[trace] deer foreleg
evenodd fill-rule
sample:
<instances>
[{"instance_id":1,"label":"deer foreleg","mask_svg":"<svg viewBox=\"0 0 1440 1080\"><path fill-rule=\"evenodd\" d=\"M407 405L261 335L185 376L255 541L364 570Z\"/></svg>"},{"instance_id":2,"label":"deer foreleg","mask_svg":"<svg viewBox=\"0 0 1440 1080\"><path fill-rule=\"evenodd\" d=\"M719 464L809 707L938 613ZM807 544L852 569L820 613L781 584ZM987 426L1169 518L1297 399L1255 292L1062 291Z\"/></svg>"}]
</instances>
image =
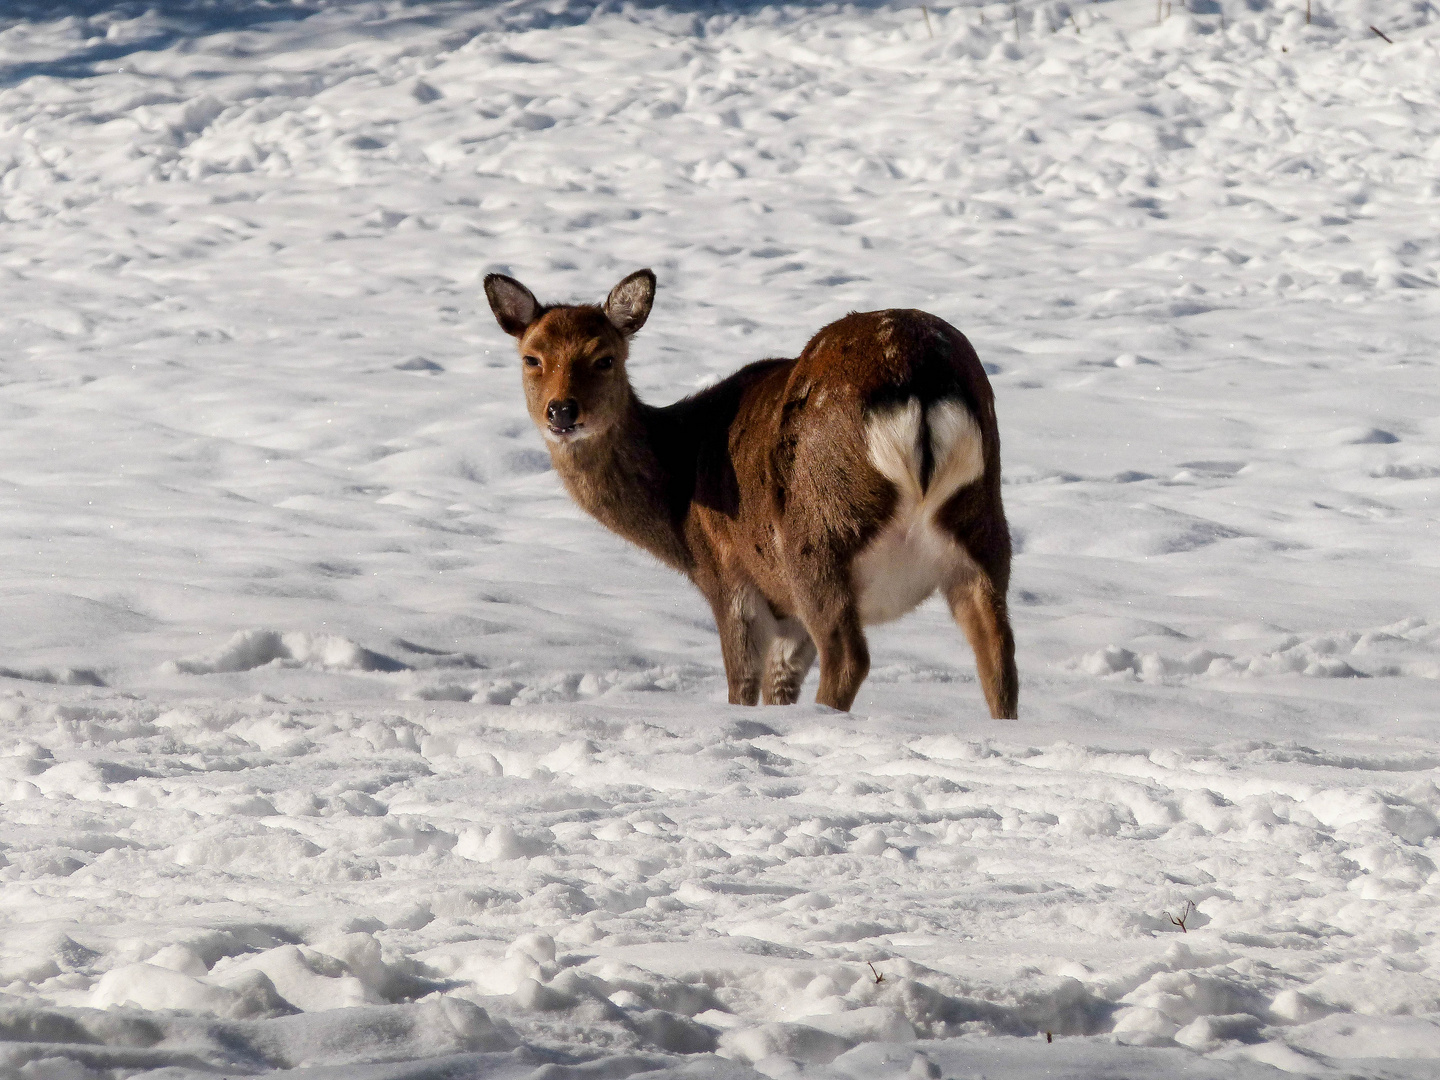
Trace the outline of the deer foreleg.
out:
<instances>
[{"instance_id":1,"label":"deer foreleg","mask_svg":"<svg viewBox=\"0 0 1440 1080\"><path fill-rule=\"evenodd\" d=\"M818 653L820 668L820 683L815 702L847 712L869 671L869 654L856 601L849 591L837 587L827 591L821 586L804 599L798 614ZM810 579L817 583L823 579L816 575Z\"/></svg>"},{"instance_id":2,"label":"deer foreleg","mask_svg":"<svg viewBox=\"0 0 1440 1080\"><path fill-rule=\"evenodd\" d=\"M726 586L720 601L712 603L719 633L731 704L755 705L759 702L772 641L775 637L775 620L766 601L752 585L747 582Z\"/></svg>"},{"instance_id":3,"label":"deer foreleg","mask_svg":"<svg viewBox=\"0 0 1440 1080\"><path fill-rule=\"evenodd\" d=\"M820 683L816 698L817 703L848 712L869 670L869 653L857 611L852 606L831 620L824 631L812 626L811 633L819 653Z\"/></svg>"},{"instance_id":4,"label":"deer foreleg","mask_svg":"<svg viewBox=\"0 0 1440 1080\"><path fill-rule=\"evenodd\" d=\"M786 618L776 621L776 632L768 650L762 693L765 704L793 704L798 698L802 684L817 655L817 648L799 619Z\"/></svg>"}]
</instances>

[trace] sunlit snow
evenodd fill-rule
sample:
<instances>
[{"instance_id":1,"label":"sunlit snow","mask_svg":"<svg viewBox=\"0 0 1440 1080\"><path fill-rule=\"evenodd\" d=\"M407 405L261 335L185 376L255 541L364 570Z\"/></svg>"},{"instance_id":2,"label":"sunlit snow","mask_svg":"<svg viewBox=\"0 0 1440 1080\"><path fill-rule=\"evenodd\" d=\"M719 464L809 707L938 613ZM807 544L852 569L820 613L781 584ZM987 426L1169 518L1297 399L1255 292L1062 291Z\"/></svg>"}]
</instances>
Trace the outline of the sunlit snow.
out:
<instances>
[{"instance_id":1,"label":"sunlit snow","mask_svg":"<svg viewBox=\"0 0 1440 1080\"><path fill-rule=\"evenodd\" d=\"M1431 1077L1440 1069L1440 941L1440 13L1424 0L1313 0L1234 0L940 5L196 0L5 2L0 21L0 1075L42 1080L245 1076L603 1078ZM585 517L563 493L522 404L518 361L479 289L485 272L514 274L545 299L595 300L644 265L659 275L658 302L629 362L641 395L665 403L762 356L786 356L847 310L913 306L944 316L973 340L996 389L1016 558L1011 600L1022 680L1020 722L990 721L963 637L938 602L870 634L873 670L853 710L729 707L710 613L689 584Z\"/></svg>"}]
</instances>

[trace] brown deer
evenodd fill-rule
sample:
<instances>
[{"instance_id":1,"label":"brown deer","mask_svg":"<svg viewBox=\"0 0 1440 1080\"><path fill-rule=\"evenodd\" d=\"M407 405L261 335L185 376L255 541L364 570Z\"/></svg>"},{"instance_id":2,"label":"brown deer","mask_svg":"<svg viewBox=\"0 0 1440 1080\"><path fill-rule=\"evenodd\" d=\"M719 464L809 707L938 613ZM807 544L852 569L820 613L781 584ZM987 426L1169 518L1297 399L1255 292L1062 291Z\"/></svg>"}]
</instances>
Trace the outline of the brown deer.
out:
<instances>
[{"instance_id":1,"label":"brown deer","mask_svg":"<svg viewBox=\"0 0 1440 1080\"><path fill-rule=\"evenodd\" d=\"M660 408L639 401L626 375L629 340L648 320L656 278L647 268L616 284L603 305L542 305L522 283L497 273L484 278L487 297L501 328L517 339L529 412L548 444L554 467L573 498L600 522L688 576L710 603L717 624L732 704L792 704L817 653L821 665L817 703L848 710L870 668L864 626L896 619L940 589L969 639L992 717L1016 717L1018 682L1006 603L1012 546L1001 500L1000 448L991 385L969 341L945 321L916 309L853 313L817 332L797 359L762 359L685 400Z\"/></svg>"}]
</instances>

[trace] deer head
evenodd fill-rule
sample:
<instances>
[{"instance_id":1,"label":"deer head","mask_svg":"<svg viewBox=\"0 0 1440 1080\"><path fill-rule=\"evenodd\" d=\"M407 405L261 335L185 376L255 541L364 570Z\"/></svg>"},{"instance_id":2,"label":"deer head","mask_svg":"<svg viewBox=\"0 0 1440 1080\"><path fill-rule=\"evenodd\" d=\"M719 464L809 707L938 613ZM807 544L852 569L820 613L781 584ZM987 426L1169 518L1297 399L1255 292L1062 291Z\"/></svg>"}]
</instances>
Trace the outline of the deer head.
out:
<instances>
[{"instance_id":1,"label":"deer head","mask_svg":"<svg viewBox=\"0 0 1440 1080\"><path fill-rule=\"evenodd\" d=\"M613 288L603 305L541 305L523 284L502 274L489 274L483 283L487 297L500 327L517 340L527 404L531 418L555 450L603 433L623 416L633 396L625 370L629 338L646 323L654 298L657 279L648 268L629 275Z\"/></svg>"}]
</instances>

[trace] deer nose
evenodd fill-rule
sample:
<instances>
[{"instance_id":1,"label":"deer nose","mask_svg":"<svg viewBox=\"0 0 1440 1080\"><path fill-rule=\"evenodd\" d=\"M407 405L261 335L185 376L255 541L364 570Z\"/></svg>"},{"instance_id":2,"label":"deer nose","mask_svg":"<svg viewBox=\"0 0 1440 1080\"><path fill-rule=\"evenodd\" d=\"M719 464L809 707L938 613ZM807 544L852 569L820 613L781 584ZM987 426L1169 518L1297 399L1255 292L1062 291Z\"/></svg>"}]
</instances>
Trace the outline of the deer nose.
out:
<instances>
[{"instance_id":1,"label":"deer nose","mask_svg":"<svg viewBox=\"0 0 1440 1080\"><path fill-rule=\"evenodd\" d=\"M579 411L579 403L573 398L551 401L548 405L546 411L547 419L552 427L563 430L575 426Z\"/></svg>"}]
</instances>

